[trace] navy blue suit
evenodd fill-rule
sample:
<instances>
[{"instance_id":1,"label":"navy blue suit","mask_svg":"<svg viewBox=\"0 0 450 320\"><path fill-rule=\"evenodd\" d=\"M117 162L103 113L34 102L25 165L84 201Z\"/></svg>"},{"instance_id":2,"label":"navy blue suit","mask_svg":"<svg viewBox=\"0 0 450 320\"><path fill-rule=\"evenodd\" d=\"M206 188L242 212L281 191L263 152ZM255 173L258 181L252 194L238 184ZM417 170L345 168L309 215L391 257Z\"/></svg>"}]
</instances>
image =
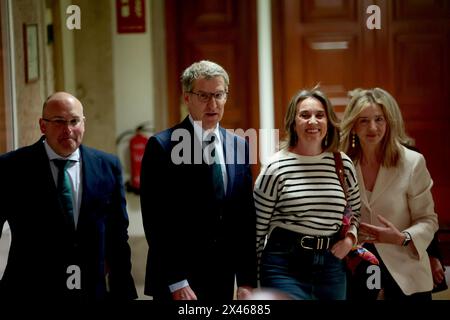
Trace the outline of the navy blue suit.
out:
<instances>
[{"instance_id":1,"label":"navy blue suit","mask_svg":"<svg viewBox=\"0 0 450 320\"><path fill-rule=\"evenodd\" d=\"M153 296L155 300L170 300L171 296L168 286L187 278L189 284L200 300L226 301L233 299L234 277L238 286L256 286L256 253L254 240L256 236L256 222L252 191L252 180L248 157L248 146L245 140L220 128L225 157L227 161L226 167L228 184L224 200L217 200L214 194L211 169L206 163L194 164L195 148L201 148L200 143L195 136L191 122L186 118L183 122L150 138L147 144L141 170L141 202L144 228L149 245L147 264L145 293ZM172 135L178 128L189 134L191 163L177 164L172 161L171 154L178 141L171 141ZM241 162L237 163L239 157Z\"/></svg>"},{"instance_id":2,"label":"navy blue suit","mask_svg":"<svg viewBox=\"0 0 450 320\"><path fill-rule=\"evenodd\" d=\"M37 143L0 156L0 170L1 182L0 197L2 205L0 211L0 230L6 219L11 227L12 239L8 262L3 278L0 282L0 297L12 298L55 299L99 300L108 299L132 299L137 297L133 279L131 275L131 256L127 233L128 219L122 181L120 163L117 157L80 145L82 172L82 197L78 225L75 232L69 228L57 199L56 187L51 172L49 160L41 137ZM66 282L71 273L66 273L69 265L76 265L80 267L81 290L68 290ZM109 294L107 290L107 281L109 285Z\"/></svg>"}]
</instances>

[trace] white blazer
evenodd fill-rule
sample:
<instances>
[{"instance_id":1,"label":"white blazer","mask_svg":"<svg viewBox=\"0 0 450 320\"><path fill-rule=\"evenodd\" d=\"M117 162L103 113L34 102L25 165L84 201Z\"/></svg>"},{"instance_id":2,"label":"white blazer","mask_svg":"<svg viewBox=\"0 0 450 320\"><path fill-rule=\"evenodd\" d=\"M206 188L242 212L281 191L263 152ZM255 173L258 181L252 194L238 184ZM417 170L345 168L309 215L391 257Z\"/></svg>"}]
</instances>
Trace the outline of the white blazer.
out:
<instances>
[{"instance_id":1,"label":"white blazer","mask_svg":"<svg viewBox=\"0 0 450 320\"><path fill-rule=\"evenodd\" d=\"M369 200L364 184L361 168L359 162L356 166L361 198L361 221L376 225L382 226L381 222L377 219L377 215L381 215L392 223L401 231L408 231L411 235L414 246L410 245L406 247L390 244L380 243L374 244L377 250L390 273L404 293L408 295L419 292L431 291L433 287L432 275L428 255L426 250L438 228L438 218L434 210L434 203L431 192L433 182L427 169L424 157L419 153L408 149L402 146L400 162L397 167L389 168L381 166L378 173L373 191Z\"/></svg>"}]
</instances>

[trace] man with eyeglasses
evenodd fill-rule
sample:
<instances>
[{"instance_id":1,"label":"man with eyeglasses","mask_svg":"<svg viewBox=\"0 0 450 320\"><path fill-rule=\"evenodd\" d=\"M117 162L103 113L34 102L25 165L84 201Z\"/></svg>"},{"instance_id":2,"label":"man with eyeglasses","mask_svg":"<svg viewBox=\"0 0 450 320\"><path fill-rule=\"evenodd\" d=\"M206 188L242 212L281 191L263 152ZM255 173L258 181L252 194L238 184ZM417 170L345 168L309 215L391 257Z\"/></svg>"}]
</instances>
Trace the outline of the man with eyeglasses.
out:
<instances>
[{"instance_id":1,"label":"man with eyeglasses","mask_svg":"<svg viewBox=\"0 0 450 320\"><path fill-rule=\"evenodd\" d=\"M216 63L208 61L200 61L189 66L182 75L183 99L189 110L189 115L178 125L152 136L147 143L141 170L141 203L144 228L149 246L146 275L145 294L152 295L154 300L195 300L220 302L247 298L256 284L256 252L254 242L256 235L256 219L252 191L252 181L248 153L248 146L245 140L227 131L219 126L228 96L229 77L226 71ZM237 290L233 289L236 280Z\"/></svg>"},{"instance_id":2,"label":"man with eyeglasses","mask_svg":"<svg viewBox=\"0 0 450 320\"><path fill-rule=\"evenodd\" d=\"M2 207L0 211L0 229L6 220L10 226L12 238L7 267L0 282L0 299L17 299L81 301L102 300L129 300L137 297L134 281L131 274L131 256L127 233L128 221L120 163L118 157L81 145L85 128L85 119L81 102L73 96L64 92L58 92L51 95L43 104L42 117L39 121L40 129L43 135L36 143L0 156L0 174L2 181L0 192Z\"/></svg>"}]
</instances>

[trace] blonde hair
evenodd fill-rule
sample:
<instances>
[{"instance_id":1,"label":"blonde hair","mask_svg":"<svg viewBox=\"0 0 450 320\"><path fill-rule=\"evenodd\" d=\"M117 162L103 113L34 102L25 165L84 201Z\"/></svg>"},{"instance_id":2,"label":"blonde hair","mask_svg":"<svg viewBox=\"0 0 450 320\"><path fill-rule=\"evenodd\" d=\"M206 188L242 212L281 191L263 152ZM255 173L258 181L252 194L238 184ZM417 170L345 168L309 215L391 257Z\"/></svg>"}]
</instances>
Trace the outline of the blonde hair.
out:
<instances>
[{"instance_id":1,"label":"blonde hair","mask_svg":"<svg viewBox=\"0 0 450 320\"><path fill-rule=\"evenodd\" d=\"M361 161L362 155L362 148L356 135L355 138L355 147L352 146L352 136L354 127L361 112L366 108L372 105L380 106L386 121L386 131L382 141L379 156L382 165L386 167L393 167L397 165L401 155L400 148L401 144L410 146L414 145L414 141L406 134L403 120L399 106L393 97L385 90L380 88L366 89L358 88L348 93L351 99L345 110L341 125L341 149L355 162Z\"/></svg>"},{"instance_id":2,"label":"blonde hair","mask_svg":"<svg viewBox=\"0 0 450 320\"><path fill-rule=\"evenodd\" d=\"M286 133L286 138L282 145L284 149L295 146L299 140L295 128L295 121L297 114L297 105L307 98L316 98L324 107L327 119L327 134L325 138L322 142L322 147L324 151L336 152L339 147L339 121L328 98L320 89L318 85L310 90L302 90L296 93L292 98L289 104L285 117L284 125Z\"/></svg>"}]
</instances>

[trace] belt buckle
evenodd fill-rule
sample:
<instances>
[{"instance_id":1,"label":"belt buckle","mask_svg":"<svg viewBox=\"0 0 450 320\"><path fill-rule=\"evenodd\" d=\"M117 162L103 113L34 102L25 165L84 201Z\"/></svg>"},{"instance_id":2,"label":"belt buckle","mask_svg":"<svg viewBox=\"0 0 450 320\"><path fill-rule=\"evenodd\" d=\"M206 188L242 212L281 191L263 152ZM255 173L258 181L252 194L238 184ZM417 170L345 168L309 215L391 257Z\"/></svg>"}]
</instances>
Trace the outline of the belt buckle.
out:
<instances>
[{"instance_id":1,"label":"belt buckle","mask_svg":"<svg viewBox=\"0 0 450 320\"><path fill-rule=\"evenodd\" d=\"M325 250L329 248L330 244L330 238L328 237L319 237L317 243L317 250ZM325 238L326 240L326 245L324 242Z\"/></svg>"},{"instance_id":2,"label":"belt buckle","mask_svg":"<svg viewBox=\"0 0 450 320\"><path fill-rule=\"evenodd\" d=\"M305 235L305 236L302 237L300 241L300 246L305 249L310 250L325 250L329 248L330 244L330 238L328 237L317 237ZM303 244L304 240L308 238L311 239L316 239L316 247L310 247Z\"/></svg>"},{"instance_id":3,"label":"belt buckle","mask_svg":"<svg viewBox=\"0 0 450 320\"><path fill-rule=\"evenodd\" d=\"M303 242L306 238L315 239L313 238L315 237L306 235L302 237L300 241L300 246L305 249L312 250L315 248L309 247L304 245Z\"/></svg>"}]
</instances>

